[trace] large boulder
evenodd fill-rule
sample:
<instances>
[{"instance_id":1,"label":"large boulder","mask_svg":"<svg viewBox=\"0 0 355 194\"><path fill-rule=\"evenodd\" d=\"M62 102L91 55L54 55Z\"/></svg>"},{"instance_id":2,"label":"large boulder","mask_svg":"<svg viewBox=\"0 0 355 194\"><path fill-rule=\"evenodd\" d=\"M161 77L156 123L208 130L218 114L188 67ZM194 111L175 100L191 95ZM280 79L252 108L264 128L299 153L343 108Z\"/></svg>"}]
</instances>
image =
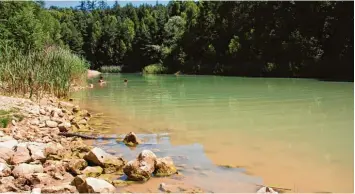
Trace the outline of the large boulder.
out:
<instances>
[{"instance_id":1,"label":"large boulder","mask_svg":"<svg viewBox=\"0 0 355 194\"><path fill-rule=\"evenodd\" d=\"M89 166L85 168L82 172L82 174L83 174L87 177L98 177L102 174L103 170L100 166L95 166L93 167Z\"/></svg>"},{"instance_id":2,"label":"large boulder","mask_svg":"<svg viewBox=\"0 0 355 194\"><path fill-rule=\"evenodd\" d=\"M108 174L122 171L123 166L125 165L125 161L122 158L113 156L113 155L107 153L101 149L96 147L95 147L83 158L89 162L89 164L92 164L100 166L104 168L104 173Z\"/></svg>"},{"instance_id":3,"label":"large boulder","mask_svg":"<svg viewBox=\"0 0 355 194\"><path fill-rule=\"evenodd\" d=\"M28 174L39 173L43 173L44 169L43 169L42 165L34 165L23 163L21 163L13 169L12 173L15 178L18 177L23 177Z\"/></svg>"},{"instance_id":4,"label":"large boulder","mask_svg":"<svg viewBox=\"0 0 355 194\"><path fill-rule=\"evenodd\" d=\"M0 177L3 177L10 176L11 172L11 170L9 166L5 163L0 163Z\"/></svg>"},{"instance_id":5,"label":"large boulder","mask_svg":"<svg viewBox=\"0 0 355 194\"><path fill-rule=\"evenodd\" d=\"M134 132L131 132L127 134L124 138L123 142L128 146L135 146L141 143L141 142L138 138Z\"/></svg>"},{"instance_id":6,"label":"large boulder","mask_svg":"<svg viewBox=\"0 0 355 194\"><path fill-rule=\"evenodd\" d=\"M19 141L12 139L14 140L3 141L5 142L0 142L0 148L3 148L1 147L12 149L16 146L17 146L18 142Z\"/></svg>"},{"instance_id":7,"label":"large boulder","mask_svg":"<svg viewBox=\"0 0 355 194\"><path fill-rule=\"evenodd\" d=\"M75 178L72 183L72 185L76 186L77 190L81 193L114 193L116 189L115 188L113 185L104 180L99 179L90 177L86 178L87 177L81 175L76 177Z\"/></svg>"},{"instance_id":8,"label":"large boulder","mask_svg":"<svg viewBox=\"0 0 355 194\"><path fill-rule=\"evenodd\" d=\"M156 175L154 176L160 177L165 176L169 176L176 173L177 171L172 159L169 157L165 157L163 158L158 158L156 161L154 174Z\"/></svg>"},{"instance_id":9,"label":"large boulder","mask_svg":"<svg viewBox=\"0 0 355 194\"><path fill-rule=\"evenodd\" d=\"M27 163L27 162L31 161L31 157L28 149L26 148L28 147L22 146L17 146L16 150L12 158L11 159L10 163L13 164Z\"/></svg>"},{"instance_id":10,"label":"large boulder","mask_svg":"<svg viewBox=\"0 0 355 194\"><path fill-rule=\"evenodd\" d=\"M10 161L10 160L14 154L14 151L12 149L4 147L0 147L0 159L1 159L7 162L8 164Z\"/></svg>"},{"instance_id":11,"label":"large boulder","mask_svg":"<svg viewBox=\"0 0 355 194\"><path fill-rule=\"evenodd\" d=\"M154 171L155 163L157 158L155 154L152 151L148 150L143 150L138 156L137 158L140 163L141 168L149 172L149 173L153 173Z\"/></svg>"},{"instance_id":12,"label":"large boulder","mask_svg":"<svg viewBox=\"0 0 355 194\"><path fill-rule=\"evenodd\" d=\"M146 181L150 179L151 175L152 174L145 170L144 169L144 165L142 169L138 160L131 160L124 166L123 170L126 175L128 180L137 181Z\"/></svg>"},{"instance_id":13,"label":"large boulder","mask_svg":"<svg viewBox=\"0 0 355 194\"><path fill-rule=\"evenodd\" d=\"M127 175L128 179L128 180L139 181L146 181L148 180L155 169L155 165L157 157L156 156L152 151L148 150L144 150L138 155L137 159L133 160L129 162L125 165L123 170L126 175Z\"/></svg>"},{"instance_id":14,"label":"large boulder","mask_svg":"<svg viewBox=\"0 0 355 194\"><path fill-rule=\"evenodd\" d=\"M84 159L71 159L68 164L69 172L70 172L75 175L77 175L81 174L81 170L82 170L86 167L87 167L88 164L87 163Z\"/></svg>"}]
</instances>

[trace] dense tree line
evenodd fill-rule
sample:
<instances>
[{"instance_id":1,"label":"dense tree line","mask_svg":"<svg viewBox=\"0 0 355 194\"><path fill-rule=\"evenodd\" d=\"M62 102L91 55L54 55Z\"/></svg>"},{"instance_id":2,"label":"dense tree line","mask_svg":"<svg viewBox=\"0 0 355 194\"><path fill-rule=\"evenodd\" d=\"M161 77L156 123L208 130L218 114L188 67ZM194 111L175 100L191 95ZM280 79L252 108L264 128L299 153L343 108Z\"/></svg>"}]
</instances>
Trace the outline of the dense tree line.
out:
<instances>
[{"instance_id":1,"label":"dense tree line","mask_svg":"<svg viewBox=\"0 0 355 194\"><path fill-rule=\"evenodd\" d=\"M354 65L353 58L354 27L353 14L353 2L326 1L318 2L250 2L172 1L166 5L143 5L136 7L131 4L122 7L117 3L110 7L103 1L82 1L77 8L61 8L53 7L45 9L42 2L4 2L0 3L0 40L12 42L22 48L39 48L53 44L64 46L69 48L77 54L85 57L90 63L92 68L96 69L104 65L122 66L122 72L139 72L146 66L152 64L162 64L169 74L179 71L189 74L209 74L251 76L298 77L311 77L332 79L337 78L353 80Z\"/></svg>"}]
</instances>

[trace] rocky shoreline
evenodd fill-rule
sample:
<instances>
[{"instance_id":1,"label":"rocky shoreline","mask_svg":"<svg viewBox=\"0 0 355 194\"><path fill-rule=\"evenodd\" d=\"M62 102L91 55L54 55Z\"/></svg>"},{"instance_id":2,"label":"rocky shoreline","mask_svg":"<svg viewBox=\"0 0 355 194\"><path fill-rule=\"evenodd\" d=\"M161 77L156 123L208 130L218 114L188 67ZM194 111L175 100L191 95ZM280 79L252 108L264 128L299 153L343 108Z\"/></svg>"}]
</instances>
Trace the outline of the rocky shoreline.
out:
<instances>
[{"instance_id":1,"label":"rocky shoreline","mask_svg":"<svg viewBox=\"0 0 355 194\"><path fill-rule=\"evenodd\" d=\"M136 159L128 162L121 157L114 156L97 147L88 146L80 137L67 137L60 134L92 130L88 123L92 114L69 102L61 101L55 98L45 98L37 102L26 99L0 96L0 110L7 111L21 115L21 119L13 116L5 128L0 128L0 192L67 193L115 192L117 187L123 186L135 181L148 181L152 175L158 177L171 175L177 173L173 161L170 157L158 158L151 150L143 150ZM124 139L124 143L128 146L134 146L140 143L134 133L128 133ZM121 180L120 177L125 174L127 176L126 180Z\"/></svg>"}]
</instances>

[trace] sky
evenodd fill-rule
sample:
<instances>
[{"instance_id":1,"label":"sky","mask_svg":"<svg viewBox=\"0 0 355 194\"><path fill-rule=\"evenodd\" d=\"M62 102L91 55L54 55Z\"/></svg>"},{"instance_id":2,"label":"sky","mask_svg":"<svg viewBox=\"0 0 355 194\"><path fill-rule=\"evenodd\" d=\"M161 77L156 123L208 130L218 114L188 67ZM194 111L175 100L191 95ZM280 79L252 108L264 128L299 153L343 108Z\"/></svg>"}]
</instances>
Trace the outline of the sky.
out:
<instances>
[{"instance_id":1,"label":"sky","mask_svg":"<svg viewBox=\"0 0 355 194\"><path fill-rule=\"evenodd\" d=\"M65 7L74 7L78 6L80 1L45 1L45 7L49 8L50 6ZM147 4L151 4L155 5L156 3L156 1L148 1L138 0L132 1L122 0L118 0L118 3L122 6L126 5L127 3L131 3L135 6L139 6L139 5L147 3ZM159 0L158 3L162 4L166 4L169 2L165 0ZM113 5L115 1L111 0L113 1L106 1L109 6L111 6Z\"/></svg>"}]
</instances>

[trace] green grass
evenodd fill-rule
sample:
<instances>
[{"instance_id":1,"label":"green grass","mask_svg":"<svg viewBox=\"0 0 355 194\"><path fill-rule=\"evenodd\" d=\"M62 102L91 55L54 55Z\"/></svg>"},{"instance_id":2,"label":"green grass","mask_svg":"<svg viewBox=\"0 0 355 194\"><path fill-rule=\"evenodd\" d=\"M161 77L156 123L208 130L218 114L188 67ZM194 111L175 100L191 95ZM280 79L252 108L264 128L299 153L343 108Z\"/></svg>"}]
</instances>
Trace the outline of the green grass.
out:
<instances>
[{"instance_id":1,"label":"green grass","mask_svg":"<svg viewBox=\"0 0 355 194\"><path fill-rule=\"evenodd\" d=\"M11 111L0 110L0 128L6 128L8 125L10 121L11 117Z\"/></svg>"},{"instance_id":2,"label":"green grass","mask_svg":"<svg viewBox=\"0 0 355 194\"><path fill-rule=\"evenodd\" d=\"M146 74L161 74L166 73L167 69L161 64L152 64L150 65L149 65L143 68L143 73Z\"/></svg>"},{"instance_id":3,"label":"green grass","mask_svg":"<svg viewBox=\"0 0 355 194\"><path fill-rule=\"evenodd\" d=\"M6 128L12 119L16 120L17 121L21 121L25 118L18 110L14 109L10 110L0 110L0 128Z\"/></svg>"},{"instance_id":4,"label":"green grass","mask_svg":"<svg viewBox=\"0 0 355 194\"><path fill-rule=\"evenodd\" d=\"M103 73L120 73L121 71L121 67L119 66L104 66L100 67L99 71Z\"/></svg>"},{"instance_id":5,"label":"green grass","mask_svg":"<svg viewBox=\"0 0 355 194\"><path fill-rule=\"evenodd\" d=\"M86 72L88 65L86 61L67 50L56 47L49 47L45 50L41 51L33 51L26 53L22 53L15 48L7 45L0 45L0 92L8 94L18 94L27 95L31 98L34 94L38 97L46 93L54 94L58 97L67 97L69 92L70 84L82 84L86 78Z\"/></svg>"}]
</instances>

